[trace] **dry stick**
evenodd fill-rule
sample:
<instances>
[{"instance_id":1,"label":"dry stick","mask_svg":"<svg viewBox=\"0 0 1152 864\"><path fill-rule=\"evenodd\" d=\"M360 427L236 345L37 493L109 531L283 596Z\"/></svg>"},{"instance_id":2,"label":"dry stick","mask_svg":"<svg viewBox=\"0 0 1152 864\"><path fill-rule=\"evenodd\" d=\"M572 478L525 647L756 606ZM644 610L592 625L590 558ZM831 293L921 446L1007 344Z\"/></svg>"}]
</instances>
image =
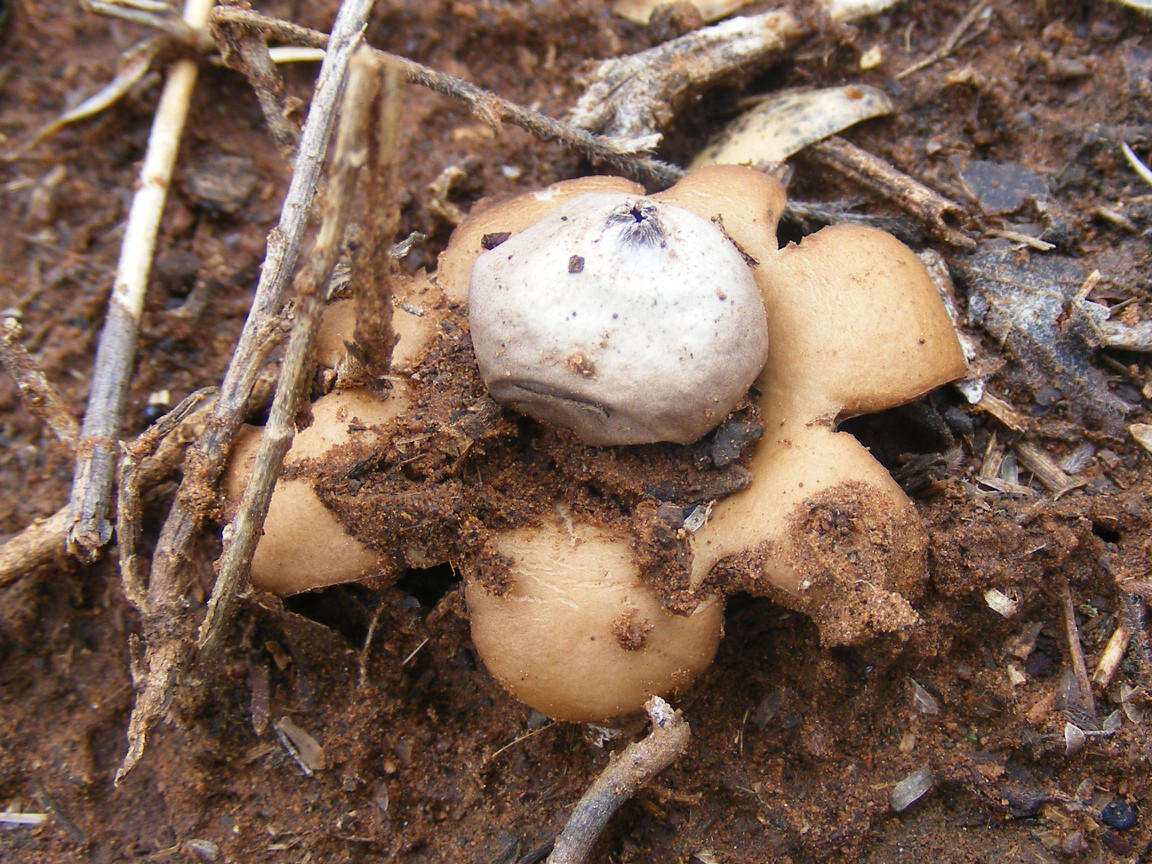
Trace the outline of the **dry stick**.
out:
<instances>
[{"instance_id":1,"label":"dry stick","mask_svg":"<svg viewBox=\"0 0 1152 864\"><path fill-rule=\"evenodd\" d=\"M291 107L285 97L283 77L271 59L265 37L258 31L251 28L238 26L223 26L215 24L212 29L225 64L245 75L256 96L272 136L286 161L291 162L295 159L300 132L297 126L289 118Z\"/></svg>"},{"instance_id":2,"label":"dry stick","mask_svg":"<svg viewBox=\"0 0 1152 864\"><path fill-rule=\"evenodd\" d=\"M279 471L294 436L294 424L309 368L309 360L325 299L325 289L341 251L359 171L367 162L366 119L380 85L379 69L369 49L361 44L351 59L347 84L340 110L341 120L336 140L331 176L325 193L323 218L315 244L296 280L298 290L297 315L285 354L275 396L250 477L232 527L232 536L216 565L218 574L197 639L201 651L214 649L240 589L245 584Z\"/></svg>"},{"instance_id":3,"label":"dry stick","mask_svg":"<svg viewBox=\"0 0 1152 864\"><path fill-rule=\"evenodd\" d=\"M1092 693L1091 684L1075 618L1075 607L1069 583L1065 578L1061 586L1061 597L1065 630L1072 665L1080 693L1080 701L1091 717L1096 718L1095 700Z\"/></svg>"},{"instance_id":4,"label":"dry stick","mask_svg":"<svg viewBox=\"0 0 1152 864\"><path fill-rule=\"evenodd\" d=\"M147 586L139 561L138 550L142 512L141 491L157 468L165 469L184 454L175 432L206 421L215 395L215 388L205 388L189 395L134 441L124 445L119 474L116 530L122 587L129 603L141 613L145 610L147 599ZM167 445L169 454L176 447L177 459L157 457L157 452L162 445ZM193 436L182 435L185 443Z\"/></svg>"},{"instance_id":5,"label":"dry stick","mask_svg":"<svg viewBox=\"0 0 1152 864\"><path fill-rule=\"evenodd\" d=\"M161 12L153 12L113 2L101 2L101 0L81 0L82 7L93 13L127 21L157 30L165 34L176 43L208 49L213 46L203 29L203 22L194 28L187 17L183 17L172 10Z\"/></svg>"},{"instance_id":6,"label":"dry stick","mask_svg":"<svg viewBox=\"0 0 1152 864\"><path fill-rule=\"evenodd\" d=\"M38 567L62 557L66 552L67 533L71 520L70 506L66 504L50 517L32 523L0 547L0 587L7 586ZM183 462L185 447L204 429L211 406L211 402L201 406L160 442L155 454L145 459L136 474L136 486L141 489L154 486ZM269 400L274 379L262 375L245 410L246 414L264 408ZM131 453L141 441L154 437L158 424L154 424L134 441L122 446ZM117 539L121 558L133 553L122 535Z\"/></svg>"},{"instance_id":7,"label":"dry stick","mask_svg":"<svg viewBox=\"0 0 1152 864\"><path fill-rule=\"evenodd\" d=\"M193 626L184 607L188 565L195 536L216 497L215 486L243 417L243 408L267 356L267 333L274 328L286 286L295 268L350 57L366 22L373 0L344 0L334 22L330 49L326 52L301 138L299 152L278 225L270 232L266 254L252 307L222 383L207 427L188 454L184 479L160 534L149 580L145 624L147 675L129 721L127 753L115 779L118 785L141 757L148 732L165 710L181 670L192 653Z\"/></svg>"},{"instance_id":8,"label":"dry stick","mask_svg":"<svg viewBox=\"0 0 1152 864\"><path fill-rule=\"evenodd\" d=\"M1092 682L1103 691L1108 689L1127 651L1128 645L1132 635L1132 630L1125 622L1121 621L1116 628L1102 653L1092 677Z\"/></svg>"},{"instance_id":9,"label":"dry stick","mask_svg":"<svg viewBox=\"0 0 1152 864\"><path fill-rule=\"evenodd\" d=\"M76 445L79 430L77 422L68 412L61 397L42 371L37 368L33 360L20 342L21 326L15 316L5 316L0 321L0 362L17 384L18 392L28 412L44 422L59 440L73 449Z\"/></svg>"},{"instance_id":10,"label":"dry stick","mask_svg":"<svg viewBox=\"0 0 1152 864\"><path fill-rule=\"evenodd\" d=\"M33 522L0 547L0 588L11 584L37 567L52 561L64 553L64 542L71 519L71 508L66 506L45 519Z\"/></svg>"},{"instance_id":11,"label":"dry stick","mask_svg":"<svg viewBox=\"0 0 1152 864\"><path fill-rule=\"evenodd\" d=\"M395 277L395 260L390 253L391 240L397 233L400 215L397 194L399 187L399 96L401 81L400 72L392 64L384 67L370 51L364 55L366 62L371 62L378 76L383 75L380 96L373 104L375 120L368 141L368 162L365 172L365 203L359 243L353 254L351 282L354 287L355 321L353 337L354 354L364 383L373 388L390 372L392 352L397 340L392 324L393 313L391 285Z\"/></svg>"},{"instance_id":12,"label":"dry stick","mask_svg":"<svg viewBox=\"0 0 1152 864\"><path fill-rule=\"evenodd\" d=\"M461 79L440 72L406 58L376 50L377 56L400 69L409 82L415 83L467 104L479 118L494 126L504 121L524 129L544 140L553 140L592 159L600 160L637 179L668 186L683 177L683 169L662 161L636 154L630 142L590 133L586 130L523 107ZM212 22L245 24L265 30L271 39L319 48L326 47L328 38L326 34L248 10L222 6L213 12Z\"/></svg>"},{"instance_id":13,"label":"dry stick","mask_svg":"<svg viewBox=\"0 0 1152 864\"><path fill-rule=\"evenodd\" d=\"M78 446L70 503L74 519L69 532L70 545L79 557L93 559L110 538L112 531L108 513L118 455L116 451L122 412L134 363L139 324L161 216L198 71L197 61L184 57L172 63L159 101L140 177L130 211L111 297L97 352L89 397ZM203 29L214 0L187 0L182 17L193 30Z\"/></svg>"},{"instance_id":14,"label":"dry stick","mask_svg":"<svg viewBox=\"0 0 1152 864\"><path fill-rule=\"evenodd\" d=\"M645 739L631 744L604 770L578 802L556 842L546 864L580 864L585 861L604 827L618 808L646 783L675 761L686 749L690 735L690 726L679 711L674 711L662 698L654 696L644 706L652 723L652 730Z\"/></svg>"},{"instance_id":15,"label":"dry stick","mask_svg":"<svg viewBox=\"0 0 1152 864\"><path fill-rule=\"evenodd\" d=\"M966 215L961 206L900 171L881 159L838 136L834 136L809 146L804 152L821 164L831 168L888 198L925 225L933 235L953 245L972 248L975 244L971 238L948 224L947 218L959 219Z\"/></svg>"},{"instance_id":16,"label":"dry stick","mask_svg":"<svg viewBox=\"0 0 1152 864\"><path fill-rule=\"evenodd\" d=\"M989 4L989 0L980 0L965 15L939 47L909 67L896 74L896 79L902 79L945 58L955 50L965 33Z\"/></svg>"}]
</instances>

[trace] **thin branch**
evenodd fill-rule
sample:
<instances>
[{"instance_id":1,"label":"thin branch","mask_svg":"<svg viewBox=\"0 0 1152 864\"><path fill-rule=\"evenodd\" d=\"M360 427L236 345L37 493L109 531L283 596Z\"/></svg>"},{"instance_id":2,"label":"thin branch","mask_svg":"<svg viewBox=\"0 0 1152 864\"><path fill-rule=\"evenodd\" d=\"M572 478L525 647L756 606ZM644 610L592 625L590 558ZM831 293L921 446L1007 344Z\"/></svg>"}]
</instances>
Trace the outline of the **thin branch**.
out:
<instances>
[{"instance_id":1,"label":"thin branch","mask_svg":"<svg viewBox=\"0 0 1152 864\"><path fill-rule=\"evenodd\" d=\"M396 263L391 254L391 242L398 230L400 211L398 200L399 180L399 122L401 75L393 65L384 66L369 50L365 55L365 62L371 62L378 76L382 75L382 90L373 104L375 121L368 140L368 162L365 172L365 206L359 241L352 257L352 284L354 288L355 320L352 346L357 368L350 378L359 379L375 390L390 370L392 353L397 340L392 324L392 285L395 278Z\"/></svg>"},{"instance_id":2,"label":"thin branch","mask_svg":"<svg viewBox=\"0 0 1152 864\"><path fill-rule=\"evenodd\" d=\"M286 98L283 78L270 56L265 35L257 29L236 25L229 26L214 23L212 31L225 64L245 75L256 96L272 136L286 161L293 162L299 142L300 130L289 117L295 106Z\"/></svg>"},{"instance_id":3,"label":"thin branch","mask_svg":"<svg viewBox=\"0 0 1152 864\"><path fill-rule=\"evenodd\" d=\"M974 247L974 241L949 223L965 219L967 215L964 208L877 157L837 135L808 146L804 153L819 163L838 172L887 198L922 223L935 236L953 245L968 248Z\"/></svg>"},{"instance_id":4,"label":"thin branch","mask_svg":"<svg viewBox=\"0 0 1152 864\"><path fill-rule=\"evenodd\" d=\"M183 606L194 539L216 497L215 486L243 417L243 408L269 351L267 334L275 329L284 293L298 260L309 211L313 200L352 50L358 44L373 0L344 0L334 22L332 41L321 68L301 138L299 152L278 225L269 234L266 254L252 306L207 425L186 458L184 479L160 534L149 580L145 621L146 679L129 721L127 754L116 776L118 785L142 756L149 730L163 714L183 668L192 654L195 625Z\"/></svg>"},{"instance_id":5,"label":"thin branch","mask_svg":"<svg viewBox=\"0 0 1152 864\"><path fill-rule=\"evenodd\" d=\"M64 554L67 530L70 523L70 508L66 506L44 520L37 520L0 546L0 588L11 584L36 568L52 561Z\"/></svg>"},{"instance_id":6,"label":"thin branch","mask_svg":"<svg viewBox=\"0 0 1152 864\"><path fill-rule=\"evenodd\" d=\"M123 445L124 454L120 463L116 529L122 586L127 599L141 613L146 607L146 583L139 562L138 550L142 513L141 492L159 471L166 472L177 464L183 453L183 446L194 437L187 430L202 426L209 415L216 388L205 388L189 395L133 442ZM157 458L160 448L167 445L164 456Z\"/></svg>"},{"instance_id":7,"label":"thin branch","mask_svg":"<svg viewBox=\"0 0 1152 864\"><path fill-rule=\"evenodd\" d=\"M66 408L59 394L20 343L21 327L15 316L5 316L0 321L0 362L17 384L18 392L28 411L47 425L57 439L72 448L76 447L79 431L78 424Z\"/></svg>"},{"instance_id":8,"label":"thin branch","mask_svg":"<svg viewBox=\"0 0 1152 864\"><path fill-rule=\"evenodd\" d=\"M1094 719L1096 715L1095 703L1077 624L1075 620L1075 608L1070 586L1066 578L1061 584L1061 597L1065 630L1072 666L1080 693L1081 704Z\"/></svg>"},{"instance_id":9,"label":"thin branch","mask_svg":"<svg viewBox=\"0 0 1152 864\"><path fill-rule=\"evenodd\" d=\"M281 369L277 390L252 471L232 527L232 538L217 563L217 577L197 639L199 649L210 652L217 643L239 591L245 585L280 468L294 436L294 424L309 368L309 360L325 299L325 289L340 254L352 204L358 172L367 163L366 121L382 80L370 49L360 46L351 59L348 80L340 110L341 120L335 144L332 173L324 196L324 213L317 240L296 280L298 290L297 313Z\"/></svg>"},{"instance_id":10,"label":"thin branch","mask_svg":"<svg viewBox=\"0 0 1152 864\"><path fill-rule=\"evenodd\" d=\"M122 413L134 364L138 328L161 217L198 70L196 60L183 57L172 64L159 100L137 189L133 198L105 323L99 342L88 401L77 450L71 497L73 521L69 534L74 553L91 560L110 539L112 531L108 513L118 455L116 451ZM183 18L193 30L204 28L214 0L187 0Z\"/></svg>"},{"instance_id":11,"label":"thin branch","mask_svg":"<svg viewBox=\"0 0 1152 864\"><path fill-rule=\"evenodd\" d=\"M691 730L680 712L674 711L662 698L653 696L644 706L652 723L651 733L643 740L630 744L597 778L578 802L556 842L546 864L581 864L586 860L602 830L615 812L642 786L674 762L687 748Z\"/></svg>"},{"instance_id":12,"label":"thin branch","mask_svg":"<svg viewBox=\"0 0 1152 864\"><path fill-rule=\"evenodd\" d=\"M467 104L479 118L493 126L506 122L524 129L542 139L555 141L594 160L599 160L637 179L662 185L671 185L685 173L677 166L636 153L636 142L592 134L586 130L513 103L475 85L397 55L376 51L379 57L401 69L407 80ZM249 10L231 7L221 7L212 12L213 23L238 23L261 28L273 39L313 47L325 48L328 38L325 34Z\"/></svg>"},{"instance_id":13,"label":"thin branch","mask_svg":"<svg viewBox=\"0 0 1152 864\"><path fill-rule=\"evenodd\" d=\"M989 5L990 0L981 0L972 6L939 47L907 68L896 74L896 79L902 79L947 57L955 50L963 36Z\"/></svg>"},{"instance_id":14,"label":"thin branch","mask_svg":"<svg viewBox=\"0 0 1152 864\"><path fill-rule=\"evenodd\" d=\"M193 46L206 50L212 48L212 42L203 28L204 20L195 25L189 16L187 9L182 17L173 10L154 11L119 2L105 2L105 0L81 0L81 6L92 13L127 21L139 25L151 28L165 34L177 44Z\"/></svg>"}]
</instances>

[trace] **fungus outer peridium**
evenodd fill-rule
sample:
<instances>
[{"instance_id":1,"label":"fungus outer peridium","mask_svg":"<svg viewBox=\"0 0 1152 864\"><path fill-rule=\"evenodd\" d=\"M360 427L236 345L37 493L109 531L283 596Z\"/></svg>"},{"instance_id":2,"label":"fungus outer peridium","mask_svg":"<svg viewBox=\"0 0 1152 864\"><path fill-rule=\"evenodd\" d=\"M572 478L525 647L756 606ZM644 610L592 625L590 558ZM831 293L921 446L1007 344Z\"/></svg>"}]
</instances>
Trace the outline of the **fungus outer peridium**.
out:
<instances>
[{"instance_id":1,"label":"fungus outer peridium","mask_svg":"<svg viewBox=\"0 0 1152 864\"><path fill-rule=\"evenodd\" d=\"M250 581L256 587L284 596L345 582L358 581L372 577L391 565L350 534L318 498L308 477L278 478L251 566ZM403 374L392 376L393 389L384 400L363 389L333 391L311 404L312 423L296 434L284 461L285 468L297 467L306 460L321 460L335 448L353 441L366 442L378 433L375 429L403 414L412 403L412 389ZM392 355L393 369L401 374L418 358L431 338L437 319L431 308L421 317L398 307L392 321L399 338ZM316 352L321 365L334 367L341 363L354 328L354 303L340 300L326 310L317 338ZM260 445L262 429L247 425L239 432L222 485L229 510L235 508L242 498ZM426 301L439 294L423 286ZM409 295L418 289L409 285Z\"/></svg>"},{"instance_id":2,"label":"fungus outer peridium","mask_svg":"<svg viewBox=\"0 0 1152 864\"><path fill-rule=\"evenodd\" d=\"M745 570L745 580L778 590L770 592L816 618L826 643L846 644L914 623L916 616L905 598L918 596L925 576L922 530L913 506L890 475L853 436L833 431L839 419L901 405L965 373L966 365L955 331L925 268L911 250L887 233L857 226L837 224L765 257L756 271L766 306L773 352L756 383L765 435L753 454L751 486L716 504L707 523L693 538L693 585L701 585L719 562ZM865 539L859 526L854 535L859 542L891 543L883 564L865 572L838 571L836 562L813 561L813 548L793 531L805 508L835 501L837 495L850 506L889 512L886 526L872 525L878 540Z\"/></svg>"},{"instance_id":3,"label":"fungus outer peridium","mask_svg":"<svg viewBox=\"0 0 1152 864\"><path fill-rule=\"evenodd\" d=\"M740 565L746 578L740 588L785 599L817 618L825 642L850 643L903 627L917 620L902 592L915 596L927 572L915 537L886 536L893 546L878 545L859 524L849 528L881 563L862 580L812 561L815 550L789 533L789 526L824 493L850 504L861 498L896 525L919 526L913 506L885 469L850 435L833 431L838 418L878 410L908 401L963 374L965 365L955 332L925 270L910 250L886 233L848 226L832 226L796 245L778 251L775 230L784 202L784 191L772 178L748 169L718 165L691 173L670 190L655 196L717 222L737 246L756 263L754 270L766 308L772 349L757 384L767 434L755 450L751 487L717 504L708 523L693 537L693 586L702 590L717 564ZM510 578L521 593L513 599L488 591L473 575L465 573L474 632L506 632L509 638L476 640L486 664L517 697L533 705L538 695L528 683L553 675L541 654L516 650L513 635L520 608L528 598L542 615L559 602L553 591L535 592L529 579L520 582L514 566ZM504 554L516 561L531 559L538 534L505 532L497 541ZM466 226L476 236L497 223L507 226L519 200L487 211L483 225ZM582 702L564 701L562 717L586 720L604 709L582 694ZM586 580L581 563L560 559L551 566L552 579ZM597 544L627 558L630 537L601 531ZM466 260L455 259L457 278L467 273ZM663 692L678 683L667 678L651 692ZM804 573L819 572L825 581L814 586ZM868 584L846 586L835 581L837 576ZM859 594L870 607L860 610ZM561 704L549 696L553 712ZM573 681L573 700L581 688Z\"/></svg>"},{"instance_id":4,"label":"fungus outer peridium","mask_svg":"<svg viewBox=\"0 0 1152 864\"><path fill-rule=\"evenodd\" d=\"M689 615L675 615L664 608L661 596L640 578L629 547L601 528L553 519L543 524L501 532L492 543L495 551L511 560L509 587L497 594L475 579L466 579L466 596L471 617L473 639L489 671L520 700L550 716L565 720L601 721L639 711L648 696L686 686L712 661L722 630L722 601L711 597Z\"/></svg>"},{"instance_id":5,"label":"fungus outer peridium","mask_svg":"<svg viewBox=\"0 0 1152 864\"><path fill-rule=\"evenodd\" d=\"M712 659L722 630L722 597L702 593L687 615L673 615L664 608L660 593L642 581L627 534L600 526L547 524L496 533L492 545L511 562L504 591L492 591L475 572L463 567L474 638L486 666L515 697L561 720L601 720L638 710L647 697L685 687ZM784 203L783 191L777 182L751 169L723 166L705 170L655 198L685 209L718 226L744 255L752 248L765 255L776 250L775 225ZM489 233L522 230L588 190L600 191L606 183L604 177L561 183L558 190L524 196L486 210L461 225L443 256L437 277L448 296L459 296L470 275L470 263L483 252L482 238ZM653 604L645 644L627 652L616 639L591 641L590 636L609 635L624 607L619 593L626 590L637 606ZM709 194L708 188L715 185L725 194ZM565 538L578 540L571 549Z\"/></svg>"},{"instance_id":6,"label":"fungus outer peridium","mask_svg":"<svg viewBox=\"0 0 1152 864\"><path fill-rule=\"evenodd\" d=\"M617 193L591 193L570 200L530 226L477 256L469 277L469 323L477 362L484 383L495 400L549 425L568 428L589 445L615 445L660 442L692 443L718 424L746 394L768 356L767 322L752 268L737 246L708 218L659 198Z\"/></svg>"}]
</instances>

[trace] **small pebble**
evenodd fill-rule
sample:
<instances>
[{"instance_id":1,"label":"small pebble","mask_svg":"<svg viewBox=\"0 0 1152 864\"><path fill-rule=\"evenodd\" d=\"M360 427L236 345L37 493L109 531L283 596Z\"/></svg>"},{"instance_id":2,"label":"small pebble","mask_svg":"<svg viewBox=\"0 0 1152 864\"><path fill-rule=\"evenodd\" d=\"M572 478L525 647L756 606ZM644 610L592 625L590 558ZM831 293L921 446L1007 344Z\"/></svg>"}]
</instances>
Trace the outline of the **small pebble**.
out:
<instances>
[{"instance_id":1,"label":"small pebble","mask_svg":"<svg viewBox=\"0 0 1152 864\"><path fill-rule=\"evenodd\" d=\"M1117 830L1125 830L1134 827L1137 823L1137 817L1135 809L1129 802L1122 798L1116 797L1102 808L1100 819L1106 825Z\"/></svg>"}]
</instances>

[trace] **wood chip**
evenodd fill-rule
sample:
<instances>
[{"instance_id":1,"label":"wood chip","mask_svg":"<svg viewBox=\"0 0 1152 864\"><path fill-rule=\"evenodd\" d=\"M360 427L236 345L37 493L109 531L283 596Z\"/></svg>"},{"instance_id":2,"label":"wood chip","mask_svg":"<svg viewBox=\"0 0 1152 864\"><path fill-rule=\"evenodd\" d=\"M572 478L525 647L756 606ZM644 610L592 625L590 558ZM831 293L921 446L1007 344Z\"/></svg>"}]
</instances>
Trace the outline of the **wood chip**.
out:
<instances>
[{"instance_id":1,"label":"wood chip","mask_svg":"<svg viewBox=\"0 0 1152 864\"><path fill-rule=\"evenodd\" d=\"M1152 424L1134 423L1128 427L1131 435L1146 451L1152 453Z\"/></svg>"},{"instance_id":2,"label":"wood chip","mask_svg":"<svg viewBox=\"0 0 1152 864\"><path fill-rule=\"evenodd\" d=\"M1024 432L1027 428L1027 419L1007 402L986 391L982 398L976 403L976 407L996 418L1002 424L1015 432Z\"/></svg>"},{"instance_id":3,"label":"wood chip","mask_svg":"<svg viewBox=\"0 0 1152 864\"><path fill-rule=\"evenodd\" d=\"M326 757L323 748L315 738L289 718L285 716L275 721L273 725L288 750L308 776L325 769L326 765Z\"/></svg>"}]
</instances>

